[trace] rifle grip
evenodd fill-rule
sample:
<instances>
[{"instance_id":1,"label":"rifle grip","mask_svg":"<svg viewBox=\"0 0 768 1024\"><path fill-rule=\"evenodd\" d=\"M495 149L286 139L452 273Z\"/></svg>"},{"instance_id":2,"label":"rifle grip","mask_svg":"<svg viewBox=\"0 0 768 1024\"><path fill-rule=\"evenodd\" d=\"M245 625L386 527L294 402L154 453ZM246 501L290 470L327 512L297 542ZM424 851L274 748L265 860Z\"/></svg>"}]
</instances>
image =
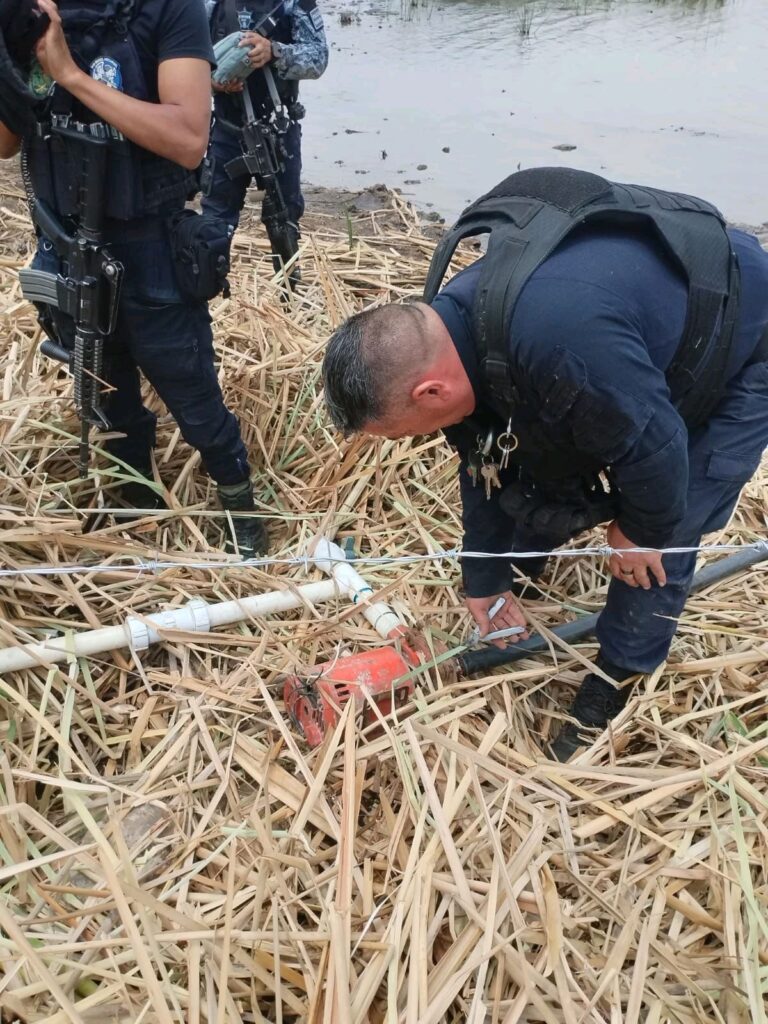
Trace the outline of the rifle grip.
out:
<instances>
[{"instance_id":1,"label":"rifle grip","mask_svg":"<svg viewBox=\"0 0 768 1024\"><path fill-rule=\"evenodd\" d=\"M49 358L53 359L62 363L70 364L72 353L57 343L50 339L44 339L40 345L39 349L41 353Z\"/></svg>"}]
</instances>

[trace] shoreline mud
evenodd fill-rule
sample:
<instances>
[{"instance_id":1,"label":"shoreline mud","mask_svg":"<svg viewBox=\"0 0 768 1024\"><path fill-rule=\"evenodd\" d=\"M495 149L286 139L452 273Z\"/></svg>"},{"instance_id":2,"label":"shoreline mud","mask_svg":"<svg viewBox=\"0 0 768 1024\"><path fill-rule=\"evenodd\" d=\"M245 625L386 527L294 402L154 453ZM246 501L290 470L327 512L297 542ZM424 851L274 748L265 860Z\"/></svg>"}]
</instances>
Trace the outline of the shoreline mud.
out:
<instances>
[{"instance_id":1,"label":"shoreline mud","mask_svg":"<svg viewBox=\"0 0 768 1024\"><path fill-rule=\"evenodd\" d=\"M355 234L365 233L365 216L375 216L379 229L387 226L402 227L402 220L397 211L399 204L409 208L426 237L437 239L452 222L438 211L427 209L398 189L382 183L375 183L356 189L329 187L303 182L302 187L306 205L306 211L301 224L304 235L322 229L346 230L351 219L355 219ZM0 165L0 202L16 221L19 217L28 219L27 209L23 186L17 161L7 161ZM248 232L258 230L260 215L261 193L252 188L248 194L239 229ZM756 225L734 222L730 226L754 234L764 247L768 247L768 220ZM390 197L397 196L398 201L394 206Z\"/></svg>"}]
</instances>

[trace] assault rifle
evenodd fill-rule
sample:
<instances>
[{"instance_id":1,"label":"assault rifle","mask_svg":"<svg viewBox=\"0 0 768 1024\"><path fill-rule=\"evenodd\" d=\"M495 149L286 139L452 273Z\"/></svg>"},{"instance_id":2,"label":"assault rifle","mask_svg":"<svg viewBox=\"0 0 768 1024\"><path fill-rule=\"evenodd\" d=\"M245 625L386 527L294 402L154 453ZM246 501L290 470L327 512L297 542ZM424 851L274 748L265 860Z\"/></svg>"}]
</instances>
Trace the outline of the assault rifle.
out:
<instances>
[{"instance_id":1,"label":"assault rifle","mask_svg":"<svg viewBox=\"0 0 768 1024\"><path fill-rule=\"evenodd\" d=\"M77 226L73 234L69 233L44 201L37 199L31 211L36 228L53 246L63 265L62 272L57 274L32 269L22 270L19 275L24 297L38 306L40 321L49 338L39 346L42 353L67 365L73 377L75 405L81 421L79 449L79 474L82 479L88 475L90 425L109 430L110 425L102 411L100 390L102 383L104 340L114 331L123 272L122 264L114 260L103 246L101 238L104 212L104 190L107 150L112 138L108 127L100 123L85 125L62 118L60 123L51 125L50 130L65 138L70 145L79 147L81 159L80 165ZM74 344L71 349L56 332L50 306L73 319L74 325Z\"/></svg>"},{"instance_id":2,"label":"assault rifle","mask_svg":"<svg viewBox=\"0 0 768 1024\"><path fill-rule=\"evenodd\" d=\"M246 80L242 95L246 117L240 133L242 154L226 163L225 170L231 179L247 174L255 178L258 187L264 190L263 219L272 248L274 269L277 273L291 260L298 250L298 226L290 220L284 197L277 177L288 154L283 139L291 123L277 91L271 69L265 66L261 71L265 76L273 107L272 114L260 118L256 116ZM288 280L295 284L295 276L291 274Z\"/></svg>"}]
</instances>

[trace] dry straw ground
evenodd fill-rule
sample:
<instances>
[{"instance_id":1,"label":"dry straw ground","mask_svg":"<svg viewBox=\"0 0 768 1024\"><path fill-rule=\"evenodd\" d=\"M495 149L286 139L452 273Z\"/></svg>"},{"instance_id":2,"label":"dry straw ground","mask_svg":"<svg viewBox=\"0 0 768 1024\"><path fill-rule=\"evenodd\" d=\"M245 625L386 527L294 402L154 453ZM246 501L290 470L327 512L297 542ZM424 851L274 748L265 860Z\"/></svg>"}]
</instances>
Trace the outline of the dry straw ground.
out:
<instances>
[{"instance_id":1,"label":"dry straw ground","mask_svg":"<svg viewBox=\"0 0 768 1024\"><path fill-rule=\"evenodd\" d=\"M666 672L655 674L606 735L569 767L544 761L539 750L595 648L561 649L485 678L451 682L434 672L420 679L413 712L377 736L361 735L348 717L323 749L308 753L285 720L276 681L280 673L378 643L368 626L342 603L248 624L217 635L174 636L142 656L122 653L9 675L0 686L0 1017L8 1022L62 1022L387 1024L761 1022L768 988L768 774L766 572L758 568L689 602ZM291 555L320 527L352 538L364 554L396 556L456 545L459 534L453 460L441 441L343 444L325 425L317 389L319 359L329 328L351 309L418 290L431 248L411 210L389 195L383 213L352 216L348 225L317 215L303 245L305 302L295 309L281 307L257 230L237 236L234 298L213 303L222 382L259 468L259 495L274 524L279 552ZM89 494L75 484L69 383L35 352L39 334L15 280L32 242L17 183L7 180L2 204L1 564L22 569L38 563L111 562L114 569L70 577L18 575L0 579L3 646L56 631L90 628L200 596L212 601L283 586L308 574L294 568L191 570L181 564L192 555L215 559L221 529L208 480L168 419L162 425L156 469L172 511L136 524L88 518ZM455 646L465 627L454 564L378 567L368 575L409 621ZM534 614L549 623L600 607L606 566L584 559L555 565ZM751 542L765 533L766 476L753 481L724 537ZM180 566L136 577L118 567L128 555L150 560L159 554ZM109 507L116 470L100 457L98 479Z\"/></svg>"}]
</instances>

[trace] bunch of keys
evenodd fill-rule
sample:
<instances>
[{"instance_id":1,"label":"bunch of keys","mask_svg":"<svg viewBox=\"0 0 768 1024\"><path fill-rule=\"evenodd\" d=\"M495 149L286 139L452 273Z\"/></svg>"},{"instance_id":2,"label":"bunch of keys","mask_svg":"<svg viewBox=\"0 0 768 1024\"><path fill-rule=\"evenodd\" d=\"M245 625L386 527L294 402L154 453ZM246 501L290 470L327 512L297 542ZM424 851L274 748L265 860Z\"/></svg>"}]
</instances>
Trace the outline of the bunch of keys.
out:
<instances>
[{"instance_id":1,"label":"bunch of keys","mask_svg":"<svg viewBox=\"0 0 768 1024\"><path fill-rule=\"evenodd\" d=\"M479 434L476 439L476 448L469 453L467 464L467 471L472 481L473 487L477 485L479 474L484 476L483 469L486 461L490 459L490 453L493 445L494 435L492 430L489 430L486 436Z\"/></svg>"},{"instance_id":2,"label":"bunch of keys","mask_svg":"<svg viewBox=\"0 0 768 1024\"><path fill-rule=\"evenodd\" d=\"M512 422L510 418L506 430L495 439L495 443L502 455L498 465L491 454L494 443L494 435L493 430L489 430L487 436L478 435L476 448L470 452L467 462L467 470L474 486L477 486L478 480L482 476L485 489L486 499L490 499L494 488L498 489L502 487L499 473L508 467L511 454L518 448L519 442L517 437L511 430Z\"/></svg>"},{"instance_id":3,"label":"bunch of keys","mask_svg":"<svg viewBox=\"0 0 768 1024\"><path fill-rule=\"evenodd\" d=\"M474 486L477 486L478 476L482 477L485 488L486 499L490 499L493 488L500 488L499 467L494 460L491 454L494 441L494 434L492 428L484 438L482 434L477 436L477 446L469 455L467 463L467 470Z\"/></svg>"},{"instance_id":4,"label":"bunch of keys","mask_svg":"<svg viewBox=\"0 0 768 1024\"><path fill-rule=\"evenodd\" d=\"M510 455L518 448L519 441L516 435L511 431L512 423L511 417L508 421L506 430L496 438L496 443L501 453L500 468L503 472L508 467Z\"/></svg>"},{"instance_id":5,"label":"bunch of keys","mask_svg":"<svg viewBox=\"0 0 768 1024\"><path fill-rule=\"evenodd\" d=\"M490 500L493 488L501 488L501 483L499 475L499 468L490 456L485 456L479 472L484 480L486 500Z\"/></svg>"}]
</instances>

